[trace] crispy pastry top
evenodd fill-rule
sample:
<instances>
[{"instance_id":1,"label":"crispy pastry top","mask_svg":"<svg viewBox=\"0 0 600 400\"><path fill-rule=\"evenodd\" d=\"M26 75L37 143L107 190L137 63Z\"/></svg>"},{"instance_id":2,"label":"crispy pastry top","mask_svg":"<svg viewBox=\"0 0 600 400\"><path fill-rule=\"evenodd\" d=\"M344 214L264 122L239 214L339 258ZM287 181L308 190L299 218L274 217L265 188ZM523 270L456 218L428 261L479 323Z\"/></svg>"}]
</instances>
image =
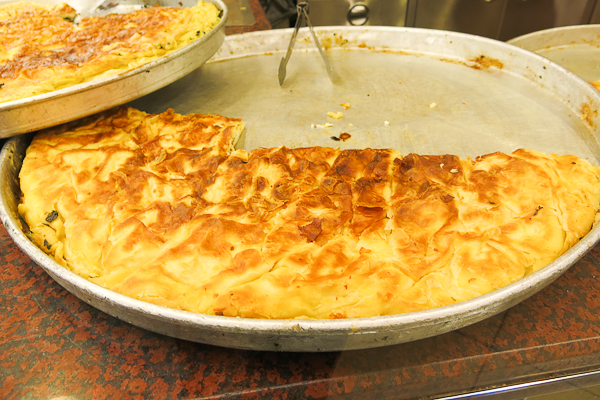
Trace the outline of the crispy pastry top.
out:
<instances>
[{"instance_id":1,"label":"crispy pastry top","mask_svg":"<svg viewBox=\"0 0 600 400\"><path fill-rule=\"evenodd\" d=\"M256 318L352 318L401 313L443 306L476 297L511 283L543 267L572 247L592 228L600 203L600 169L573 155L548 155L520 149L511 154L493 153L471 160L449 155L401 155L393 150L344 150L317 147L293 149L285 148L228 151L243 128L241 121L217 116L194 115L183 117L170 111L152 116L132 109L124 109L68 132L39 134L29 147L20 175L23 198L18 210L30 226L32 239L64 266L102 286L148 302L201 313Z\"/></svg>"},{"instance_id":2,"label":"crispy pastry top","mask_svg":"<svg viewBox=\"0 0 600 400\"><path fill-rule=\"evenodd\" d=\"M75 10L65 4L50 6L24 2L0 6L0 102L14 100L52 91L106 76L122 73L147 63L186 45L207 33L220 21L219 11L214 4L200 1L197 6L188 8L151 7L125 14L112 14L102 17L85 17L76 25L72 23L76 14Z\"/></svg>"}]
</instances>

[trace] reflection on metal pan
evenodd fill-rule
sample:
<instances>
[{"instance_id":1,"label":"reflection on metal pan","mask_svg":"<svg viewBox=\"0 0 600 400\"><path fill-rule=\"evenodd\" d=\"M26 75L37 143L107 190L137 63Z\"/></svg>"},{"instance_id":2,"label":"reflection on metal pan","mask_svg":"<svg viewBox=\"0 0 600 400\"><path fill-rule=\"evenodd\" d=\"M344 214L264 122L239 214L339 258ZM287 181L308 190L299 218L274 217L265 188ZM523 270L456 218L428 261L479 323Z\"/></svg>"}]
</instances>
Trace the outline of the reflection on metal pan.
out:
<instances>
[{"instance_id":1,"label":"reflection on metal pan","mask_svg":"<svg viewBox=\"0 0 600 400\"><path fill-rule=\"evenodd\" d=\"M209 63L180 80L131 104L148 112L160 112L171 106L178 113L209 112L245 119L247 130L242 146L248 148L279 146L324 145L345 147L393 147L405 154L410 152L472 156L493 151L511 151L523 147L550 153L572 153L599 165L598 116L594 112L582 119L582 107L597 110L600 103L600 93L572 73L542 57L508 44L475 36L441 31L407 28L332 27L315 29L328 52L334 71L339 71L334 84L330 82L308 32L301 30L288 75L282 87L278 84L277 67L289 41L291 30L250 33L227 37L222 48ZM0 156L0 215L9 233L23 250L59 283L82 300L111 315L146 329L186 340L234 348L279 351L332 351L368 348L406 342L440 334L478 322L523 301L556 279L598 242L600 231L597 227L551 265L506 287L462 303L425 311L369 318L329 320L263 320L204 315L166 308L127 297L95 285L57 264L26 238L17 215L19 169L30 135L21 135L7 142ZM341 119L332 121L331 133L313 126L327 121L327 112L346 102L350 104ZM350 131L351 138L345 141L332 141L331 137L342 129ZM482 62L481 55L491 60L488 65Z\"/></svg>"}]
</instances>

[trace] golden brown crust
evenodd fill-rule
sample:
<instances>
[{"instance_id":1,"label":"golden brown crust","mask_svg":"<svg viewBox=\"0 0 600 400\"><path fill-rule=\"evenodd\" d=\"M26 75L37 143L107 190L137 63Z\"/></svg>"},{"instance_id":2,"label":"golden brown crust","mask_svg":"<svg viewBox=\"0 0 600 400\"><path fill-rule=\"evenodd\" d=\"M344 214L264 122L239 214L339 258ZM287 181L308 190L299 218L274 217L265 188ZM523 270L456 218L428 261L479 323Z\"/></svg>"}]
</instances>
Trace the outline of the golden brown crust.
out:
<instances>
[{"instance_id":1,"label":"golden brown crust","mask_svg":"<svg viewBox=\"0 0 600 400\"><path fill-rule=\"evenodd\" d=\"M73 9L63 4L52 7L23 2L11 4L0 8L0 101L8 101L48 92L108 75L112 75L128 71L182 47L210 31L219 22L219 11L213 4L201 2L197 6L189 8L152 7L125 14L113 14L102 17L85 17L76 25L71 23L75 13Z\"/></svg>"},{"instance_id":2,"label":"golden brown crust","mask_svg":"<svg viewBox=\"0 0 600 400\"><path fill-rule=\"evenodd\" d=\"M202 313L253 318L355 318L409 312L457 303L505 286L541 268L565 252L591 229L600 205L600 169L574 156L552 156L520 149L511 154L493 153L471 160L449 155L402 155L392 150L343 150L324 148L238 150L226 154L243 127L240 121L214 116L181 116L170 111L154 116L131 109L122 109L71 131L38 135L29 148L20 175L24 198L19 210L31 228L33 240L62 264L96 283L127 295L161 305Z\"/></svg>"}]
</instances>

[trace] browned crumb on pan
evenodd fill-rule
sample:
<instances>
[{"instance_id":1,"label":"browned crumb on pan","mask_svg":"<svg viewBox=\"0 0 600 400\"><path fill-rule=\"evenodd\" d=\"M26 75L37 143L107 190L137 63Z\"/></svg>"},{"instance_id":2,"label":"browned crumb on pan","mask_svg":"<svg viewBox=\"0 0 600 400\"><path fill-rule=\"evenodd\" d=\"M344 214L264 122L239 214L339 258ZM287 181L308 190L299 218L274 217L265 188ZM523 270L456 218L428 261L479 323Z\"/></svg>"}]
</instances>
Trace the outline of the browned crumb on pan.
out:
<instances>
[{"instance_id":1,"label":"browned crumb on pan","mask_svg":"<svg viewBox=\"0 0 600 400\"><path fill-rule=\"evenodd\" d=\"M598 116L598 111L597 107L593 107L591 104L587 103L583 103L581 107L581 113L580 118L586 122L590 126L595 128L596 124L595 120Z\"/></svg>"},{"instance_id":2,"label":"browned crumb on pan","mask_svg":"<svg viewBox=\"0 0 600 400\"><path fill-rule=\"evenodd\" d=\"M484 55L480 55L474 59L468 60L474 63L469 67L476 69L487 69L491 67L494 67L498 69L503 69L503 63L496 59L488 57Z\"/></svg>"}]
</instances>

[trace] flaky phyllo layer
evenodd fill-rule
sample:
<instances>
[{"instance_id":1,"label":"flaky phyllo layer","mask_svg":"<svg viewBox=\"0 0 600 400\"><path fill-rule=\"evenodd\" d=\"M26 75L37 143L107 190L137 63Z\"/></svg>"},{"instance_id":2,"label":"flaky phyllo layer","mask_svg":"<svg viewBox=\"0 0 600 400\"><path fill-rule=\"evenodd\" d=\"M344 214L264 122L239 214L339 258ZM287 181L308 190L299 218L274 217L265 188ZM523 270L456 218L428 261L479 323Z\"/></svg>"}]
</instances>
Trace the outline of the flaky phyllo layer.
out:
<instances>
[{"instance_id":1,"label":"flaky phyllo layer","mask_svg":"<svg viewBox=\"0 0 600 400\"><path fill-rule=\"evenodd\" d=\"M29 225L31 238L59 263L91 281L126 295L160 305L201 313L254 318L355 318L424 310L470 299L511 283L547 265L579 241L592 228L600 203L600 169L574 156L548 156L534 151L518 150L511 154L494 153L471 160L449 155L437 156L401 155L393 150L343 150L319 147L294 149L282 148L227 152L244 127L240 120L201 115L181 116L170 111L155 116L131 109L124 109L68 132L38 134L28 149L20 175L23 198L18 210Z\"/></svg>"},{"instance_id":2,"label":"flaky phyllo layer","mask_svg":"<svg viewBox=\"0 0 600 400\"><path fill-rule=\"evenodd\" d=\"M220 20L220 12L214 4L201 1L192 8L152 7L125 14L113 14L102 17L85 17L77 25L72 22L76 15L75 10L65 4L54 6L25 2L12 3L0 6L0 103L45 93L107 76L123 73L145 64L185 46L212 30Z\"/></svg>"}]
</instances>

